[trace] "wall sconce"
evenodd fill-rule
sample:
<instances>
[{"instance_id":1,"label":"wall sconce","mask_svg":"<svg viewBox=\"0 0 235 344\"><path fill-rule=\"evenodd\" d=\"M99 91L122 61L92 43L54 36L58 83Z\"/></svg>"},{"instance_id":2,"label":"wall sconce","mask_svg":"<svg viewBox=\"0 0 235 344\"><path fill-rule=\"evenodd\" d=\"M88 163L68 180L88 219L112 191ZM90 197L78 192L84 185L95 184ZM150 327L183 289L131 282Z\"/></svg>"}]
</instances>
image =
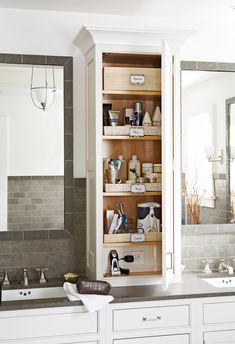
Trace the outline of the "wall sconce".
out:
<instances>
[{"instance_id":1,"label":"wall sconce","mask_svg":"<svg viewBox=\"0 0 235 344\"><path fill-rule=\"evenodd\" d=\"M222 149L218 150L218 153L216 157L215 152L215 150L213 146L208 146L206 147L205 148L205 154L208 161L213 163L214 162L218 162L222 164L223 164L223 151Z\"/></svg>"},{"instance_id":2,"label":"wall sconce","mask_svg":"<svg viewBox=\"0 0 235 344\"><path fill-rule=\"evenodd\" d=\"M34 68L32 65L31 82L31 88L30 86L31 94L31 98L34 105L38 108L43 110L44 111L50 107L51 107L53 103L55 98L56 88L55 83L54 68L50 67L52 70L52 85L50 88L48 85L47 66L45 66L44 77L44 82L42 86L33 86L34 72Z\"/></svg>"},{"instance_id":3,"label":"wall sconce","mask_svg":"<svg viewBox=\"0 0 235 344\"><path fill-rule=\"evenodd\" d=\"M230 156L229 161L232 162L235 160L235 146L230 146L230 155L229 153Z\"/></svg>"}]
</instances>

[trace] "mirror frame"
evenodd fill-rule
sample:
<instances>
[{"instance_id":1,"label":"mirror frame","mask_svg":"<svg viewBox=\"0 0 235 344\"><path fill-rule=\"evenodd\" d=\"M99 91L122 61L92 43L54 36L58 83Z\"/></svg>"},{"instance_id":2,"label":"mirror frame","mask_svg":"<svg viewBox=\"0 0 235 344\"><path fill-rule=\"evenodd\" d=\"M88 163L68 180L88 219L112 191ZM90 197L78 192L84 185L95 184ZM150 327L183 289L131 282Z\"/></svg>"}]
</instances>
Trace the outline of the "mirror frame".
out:
<instances>
[{"instance_id":1,"label":"mirror frame","mask_svg":"<svg viewBox=\"0 0 235 344\"><path fill-rule=\"evenodd\" d=\"M0 64L35 65L43 65L59 66L63 67L64 87L64 230L59 229L47 230L36 230L14 231L0 231L0 240L21 240L54 239L60 238L73 237L73 189L74 185L73 174L73 58L70 56L56 56L36 55L6 54L0 53Z\"/></svg>"},{"instance_id":2,"label":"mirror frame","mask_svg":"<svg viewBox=\"0 0 235 344\"><path fill-rule=\"evenodd\" d=\"M180 72L185 71L204 71L211 72L209 71L218 72L235 72L235 63L223 62L216 62L196 61L181 61L180 70ZM202 230L201 228L202 233L204 232L206 227L208 227L210 231L210 233L218 233L218 225L222 225L223 227L223 232L231 232L231 230L234 230L234 224L227 223L219 224L198 224L196 225L192 224L192 225L188 224L184 225L181 220L181 228L196 227L198 232L200 233L200 226L202 226ZM227 108L226 110L226 123L227 121ZM226 131L227 129L227 122L226 124ZM182 164L181 166L181 173L182 171ZM226 156L227 154L227 148L226 150ZM228 168L228 165L225 167ZM226 141L226 145L227 147L227 143ZM227 178L228 180L228 175ZM182 186L182 181L181 184Z\"/></svg>"},{"instance_id":3,"label":"mirror frame","mask_svg":"<svg viewBox=\"0 0 235 344\"><path fill-rule=\"evenodd\" d=\"M230 192L231 194L230 185L230 159L229 161L230 155L230 117L231 119L230 110L230 106L233 104L235 104L235 97L230 98L226 99L225 105L226 107L226 133L227 131L226 140L226 162L227 176L226 180L227 184L226 193L227 191L227 209L229 209L231 205L230 200ZM229 213L228 216L228 221L229 219Z\"/></svg>"}]
</instances>

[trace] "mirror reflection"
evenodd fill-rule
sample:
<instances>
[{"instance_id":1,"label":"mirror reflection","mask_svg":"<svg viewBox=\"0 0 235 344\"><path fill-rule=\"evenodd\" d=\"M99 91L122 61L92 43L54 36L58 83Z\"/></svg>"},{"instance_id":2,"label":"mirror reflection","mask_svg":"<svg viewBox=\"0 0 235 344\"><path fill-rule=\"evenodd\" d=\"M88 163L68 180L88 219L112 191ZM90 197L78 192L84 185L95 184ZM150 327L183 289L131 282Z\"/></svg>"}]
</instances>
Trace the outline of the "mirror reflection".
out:
<instances>
[{"instance_id":1,"label":"mirror reflection","mask_svg":"<svg viewBox=\"0 0 235 344\"><path fill-rule=\"evenodd\" d=\"M235 223L235 127L235 79L235 74L231 72L189 71L182 71L182 211L182 224L210 224Z\"/></svg>"},{"instance_id":2,"label":"mirror reflection","mask_svg":"<svg viewBox=\"0 0 235 344\"><path fill-rule=\"evenodd\" d=\"M37 89L32 91L36 100L32 101L31 89L32 85L32 66L26 65L14 65L0 64L0 157L1 161L0 168L0 231L8 230L15 231L19 230L64 229L64 123L63 116L64 112L63 87L63 67L39 66L33 66L33 88L36 84ZM50 92L45 89L45 79L47 83L47 87ZM50 90L54 88L54 95ZM36 101L38 106L34 105Z\"/></svg>"}]
</instances>

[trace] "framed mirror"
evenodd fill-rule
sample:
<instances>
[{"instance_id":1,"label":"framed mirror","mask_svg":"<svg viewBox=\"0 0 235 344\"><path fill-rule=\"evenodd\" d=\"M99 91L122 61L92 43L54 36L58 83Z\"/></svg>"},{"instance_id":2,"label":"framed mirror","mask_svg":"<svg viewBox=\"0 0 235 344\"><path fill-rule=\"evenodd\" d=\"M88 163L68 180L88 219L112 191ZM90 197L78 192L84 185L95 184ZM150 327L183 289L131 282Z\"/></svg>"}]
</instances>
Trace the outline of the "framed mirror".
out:
<instances>
[{"instance_id":1,"label":"framed mirror","mask_svg":"<svg viewBox=\"0 0 235 344\"><path fill-rule=\"evenodd\" d=\"M73 113L72 80L73 64L72 57L0 54L0 98L1 102L0 119L0 154L1 158L0 173L0 240L6 230L8 233L33 231L38 233L43 232L50 237L57 236L72 235L73 231Z\"/></svg>"},{"instance_id":2,"label":"framed mirror","mask_svg":"<svg viewBox=\"0 0 235 344\"><path fill-rule=\"evenodd\" d=\"M233 66L231 64L194 62L194 68L187 68L187 62L183 62L181 75L182 81L182 224L192 225L209 224L231 224L235 222L234 214L235 210L234 187L233 176L235 172L233 161L235 157L235 132L234 128L235 120L235 75Z\"/></svg>"}]
</instances>

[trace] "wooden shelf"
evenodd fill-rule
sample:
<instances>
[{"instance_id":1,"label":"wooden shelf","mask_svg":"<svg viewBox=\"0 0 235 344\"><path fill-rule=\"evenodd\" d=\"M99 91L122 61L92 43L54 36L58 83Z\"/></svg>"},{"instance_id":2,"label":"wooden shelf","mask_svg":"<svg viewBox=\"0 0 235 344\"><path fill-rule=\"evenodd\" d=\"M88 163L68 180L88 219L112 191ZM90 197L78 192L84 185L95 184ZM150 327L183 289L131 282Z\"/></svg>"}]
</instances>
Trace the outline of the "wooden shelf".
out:
<instances>
[{"instance_id":1,"label":"wooden shelf","mask_svg":"<svg viewBox=\"0 0 235 344\"><path fill-rule=\"evenodd\" d=\"M125 101L132 100L137 100L141 98L141 100L146 101L151 101L160 102L161 96L161 91L141 91L135 90L137 91L114 90L104 90L102 91L103 97L103 103L106 103L106 101L111 100L127 100Z\"/></svg>"},{"instance_id":2,"label":"wooden shelf","mask_svg":"<svg viewBox=\"0 0 235 344\"><path fill-rule=\"evenodd\" d=\"M147 91L129 90L109 90L104 90L102 91L103 95L135 95L152 96L161 96L161 91Z\"/></svg>"},{"instance_id":3,"label":"wooden shelf","mask_svg":"<svg viewBox=\"0 0 235 344\"><path fill-rule=\"evenodd\" d=\"M148 192L137 194L136 194L129 192L103 192L103 196L106 197L132 197L155 196L161 196L162 194L162 192L160 191L150 191L152 192Z\"/></svg>"},{"instance_id":4,"label":"wooden shelf","mask_svg":"<svg viewBox=\"0 0 235 344\"><path fill-rule=\"evenodd\" d=\"M116 140L133 141L161 141L161 136L148 136L138 137L122 136L107 136L103 135L103 140Z\"/></svg>"},{"instance_id":5,"label":"wooden shelf","mask_svg":"<svg viewBox=\"0 0 235 344\"><path fill-rule=\"evenodd\" d=\"M112 276L110 273L104 274L104 277L109 278L109 277L114 278L122 277L120 278L127 277L134 277L151 276L157 276L162 275L162 271L142 271L138 272L131 272L127 275L126 275Z\"/></svg>"},{"instance_id":6,"label":"wooden shelf","mask_svg":"<svg viewBox=\"0 0 235 344\"><path fill-rule=\"evenodd\" d=\"M113 243L103 243L103 247L105 248L114 247L125 247L148 246L161 246L162 244L162 242L160 241L150 241L148 242L146 241L142 243L133 243L129 242L119 243L121 242Z\"/></svg>"}]
</instances>

